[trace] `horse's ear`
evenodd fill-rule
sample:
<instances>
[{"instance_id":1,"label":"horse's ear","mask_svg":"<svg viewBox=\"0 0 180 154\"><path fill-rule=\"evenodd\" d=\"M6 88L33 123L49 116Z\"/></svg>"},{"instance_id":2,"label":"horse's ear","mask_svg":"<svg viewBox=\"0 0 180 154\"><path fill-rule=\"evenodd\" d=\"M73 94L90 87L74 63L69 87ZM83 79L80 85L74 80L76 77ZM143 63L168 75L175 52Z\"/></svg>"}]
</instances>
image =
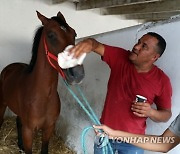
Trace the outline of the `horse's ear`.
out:
<instances>
[{"instance_id":1,"label":"horse's ear","mask_svg":"<svg viewBox=\"0 0 180 154\"><path fill-rule=\"evenodd\" d=\"M64 17L60 11L57 13L57 17L58 17L65 21L66 22L65 18Z\"/></svg>"},{"instance_id":2,"label":"horse's ear","mask_svg":"<svg viewBox=\"0 0 180 154\"><path fill-rule=\"evenodd\" d=\"M43 15L37 11L36 10L38 18L40 19L43 25L44 25L48 22L48 18L47 18Z\"/></svg>"}]
</instances>

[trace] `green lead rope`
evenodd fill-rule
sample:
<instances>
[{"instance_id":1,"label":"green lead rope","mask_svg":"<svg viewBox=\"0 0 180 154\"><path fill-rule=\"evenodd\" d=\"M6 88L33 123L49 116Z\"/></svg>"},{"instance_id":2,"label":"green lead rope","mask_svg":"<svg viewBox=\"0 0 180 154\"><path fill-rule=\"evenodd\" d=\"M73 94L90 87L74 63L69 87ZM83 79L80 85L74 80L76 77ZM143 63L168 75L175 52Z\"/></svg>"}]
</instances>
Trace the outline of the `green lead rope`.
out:
<instances>
[{"instance_id":1,"label":"green lead rope","mask_svg":"<svg viewBox=\"0 0 180 154\"><path fill-rule=\"evenodd\" d=\"M66 81L67 80L62 80L65 82L63 82L67 88L68 90L77 102L83 109L95 125L99 125L101 124L91 107L88 102L86 98L82 92L79 86L76 85L76 88L79 92L85 103L87 107L87 109L85 106L79 99L73 91L69 85ZM111 146L109 142L108 136L100 136L100 138L96 141L99 148L102 148L103 154L108 154L108 147L109 149L111 154L114 154ZM81 138L82 147L84 154L87 154L87 150L85 144L85 137L87 133L90 129L95 129L92 127L88 127L84 129L82 133ZM102 130L99 131L102 132Z\"/></svg>"}]
</instances>

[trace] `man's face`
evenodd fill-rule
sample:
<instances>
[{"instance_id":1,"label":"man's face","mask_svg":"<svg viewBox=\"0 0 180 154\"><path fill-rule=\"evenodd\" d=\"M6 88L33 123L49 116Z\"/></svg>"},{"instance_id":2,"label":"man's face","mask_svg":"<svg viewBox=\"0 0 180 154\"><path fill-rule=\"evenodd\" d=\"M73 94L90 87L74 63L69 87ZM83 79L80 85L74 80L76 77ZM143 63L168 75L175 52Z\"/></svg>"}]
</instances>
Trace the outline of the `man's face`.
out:
<instances>
[{"instance_id":1,"label":"man's face","mask_svg":"<svg viewBox=\"0 0 180 154\"><path fill-rule=\"evenodd\" d=\"M148 63L153 63L158 59L160 55L156 52L157 48L157 46L158 40L154 37L150 35L147 34L143 36L139 39L137 44L135 44L130 55L129 54L129 58L132 62L133 63L138 65L142 65Z\"/></svg>"}]
</instances>

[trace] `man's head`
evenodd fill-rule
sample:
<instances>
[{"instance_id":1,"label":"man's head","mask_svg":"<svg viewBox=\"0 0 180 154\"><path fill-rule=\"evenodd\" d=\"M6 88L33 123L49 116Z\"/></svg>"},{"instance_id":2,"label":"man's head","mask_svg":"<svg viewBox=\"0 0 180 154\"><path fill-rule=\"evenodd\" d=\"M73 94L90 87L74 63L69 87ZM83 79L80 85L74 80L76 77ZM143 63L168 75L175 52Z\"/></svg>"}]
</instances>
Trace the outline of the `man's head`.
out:
<instances>
[{"instance_id":1,"label":"man's head","mask_svg":"<svg viewBox=\"0 0 180 154\"><path fill-rule=\"evenodd\" d=\"M129 57L129 58L135 65L139 67L143 66L144 67L148 67L152 66L152 65L163 53L166 47L166 43L164 39L158 34L153 32L150 32L144 35L139 39L137 44L135 44Z\"/></svg>"},{"instance_id":2,"label":"man's head","mask_svg":"<svg viewBox=\"0 0 180 154\"><path fill-rule=\"evenodd\" d=\"M160 56L163 54L166 48L166 42L164 38L158 34L153 32L148 32L147 34L151 36L156 38L158 40L156 52L160 54Z\"/></svg>"}]
</instances>

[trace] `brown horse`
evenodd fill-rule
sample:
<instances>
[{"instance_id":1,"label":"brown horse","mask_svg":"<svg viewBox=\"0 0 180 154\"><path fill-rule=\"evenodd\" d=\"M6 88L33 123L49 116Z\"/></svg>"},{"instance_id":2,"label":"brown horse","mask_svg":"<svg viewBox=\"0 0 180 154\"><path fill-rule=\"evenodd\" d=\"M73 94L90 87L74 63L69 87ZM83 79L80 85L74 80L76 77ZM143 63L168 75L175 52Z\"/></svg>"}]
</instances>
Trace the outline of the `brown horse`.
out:
<instances>
[{"instance_id":1,"label":"brown horse","mask_svg":"<svg viewBox=\"0 0 180 154\"><path fill-rule=\"evenodd\" d=\"M42 25L37 31L35 35L34 40L32 51L32 58L29 65L22 63L14 63L9 65L5 67L1 73L0 80L0 127L3 122L3 117L7 106L17 115L18 143L19 148L24 150L28 154L32 154L32 148L33 136L35 131L41 129L42 131L42 141L41 154L48 154L48 146L49 140L52 134L55 127L55 123L59 115L60 111L60 101L57 90L58 78L58 74L57 70L59 69L58 64L56 60L58 54L64 50L66 46L75 44L75 38L76 34L74 30L67 24L64 17L60 12L54 17L48 18L37 12L38 17L42 23ZM66 69L66 75L69 74L71 75L66 78L71 80L69 82L79 82L82 78L82 67L75 67L68 71ZM73 74L77 75L74 79ZM77 74L80 73L79 77Z\"/></svg>"}]
</instances>

